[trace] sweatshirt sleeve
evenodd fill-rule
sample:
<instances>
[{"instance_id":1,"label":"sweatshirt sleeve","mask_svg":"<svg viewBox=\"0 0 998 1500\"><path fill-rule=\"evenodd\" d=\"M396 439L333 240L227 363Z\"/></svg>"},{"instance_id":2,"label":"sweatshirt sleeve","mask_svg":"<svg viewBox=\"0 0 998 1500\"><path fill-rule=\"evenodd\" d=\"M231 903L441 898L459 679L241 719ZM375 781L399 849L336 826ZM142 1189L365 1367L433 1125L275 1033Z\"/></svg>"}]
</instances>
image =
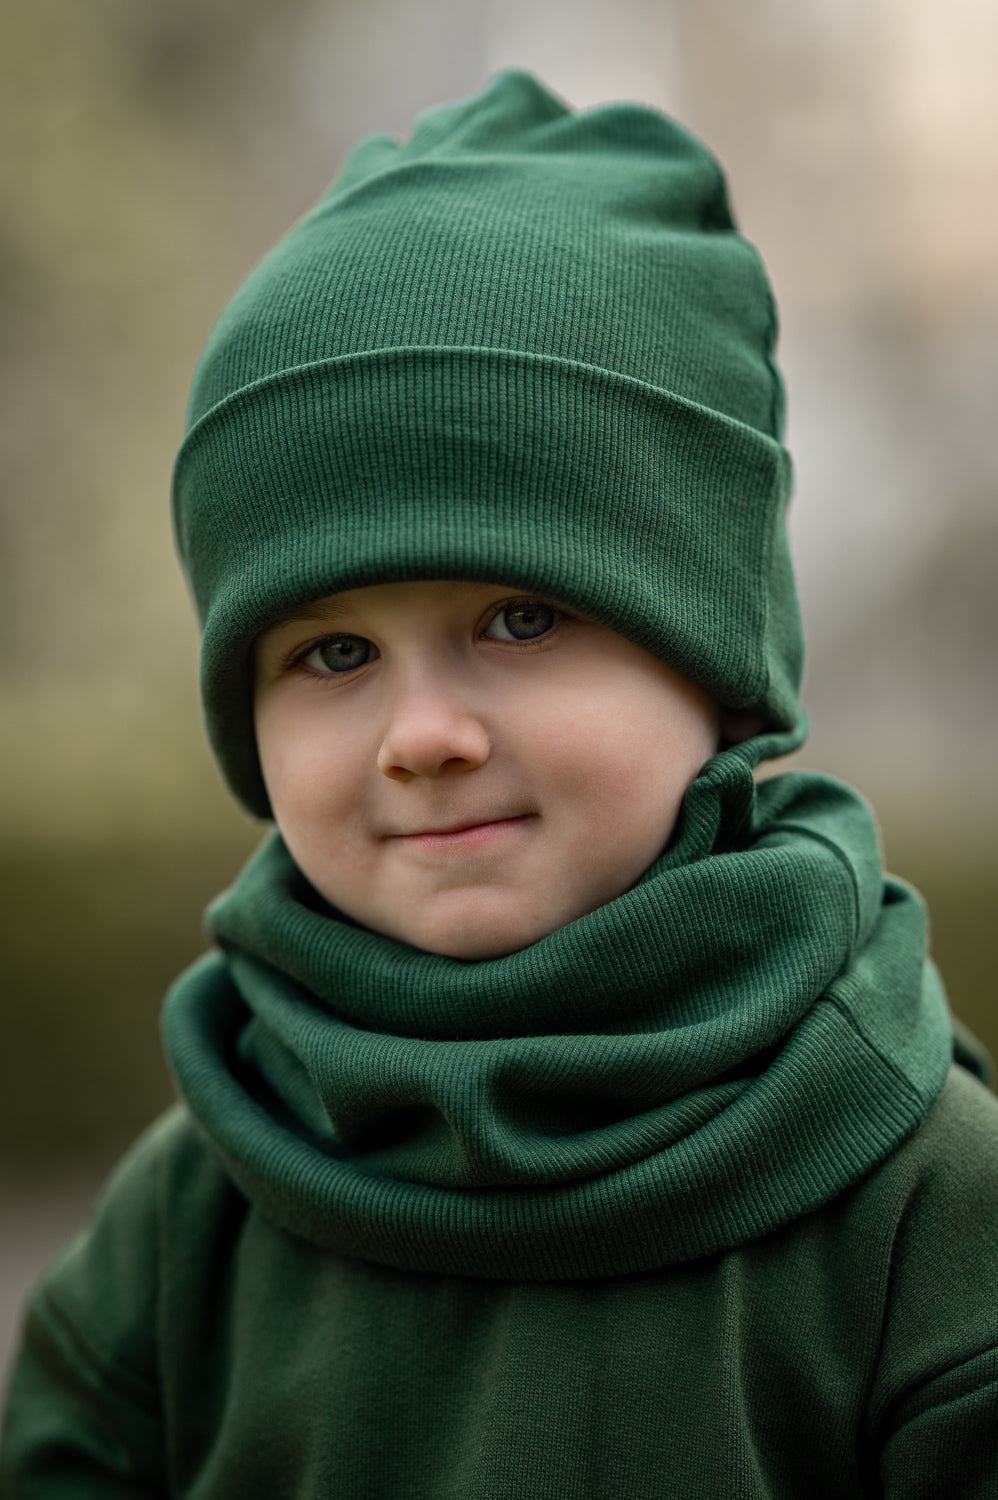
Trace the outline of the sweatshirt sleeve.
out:
<instances>
[{"instance_id":1,"label":"sweatshirt sleeve","mask_svg":"<svg viewBox=\"0 0 998 1500\"><path fill-rule=\"evenodd\" d=\"M156 1335L158 1236L156 1201L156 1131L132 1151L112 1178L90 1224L49 1268L30 1302L22 1349L12 1377L0 1454L0 1495L3 1500L94 1500L145 1500L166 1495Z\"/></svg>"},{"instance_id":2,"label":"sweatshirt sleeve","mask_svg":"<svg viewBox=\"0 0 998 1500\"><path fill-rule=\"evenodd\" d=\"M872 1402L883 1494L891 1500L991 1500L998 1495L998 1101L958 1068L932 1118L923 1166L900 1227L891 1274L888 1315Z\"/></svg>"}]
</instances>

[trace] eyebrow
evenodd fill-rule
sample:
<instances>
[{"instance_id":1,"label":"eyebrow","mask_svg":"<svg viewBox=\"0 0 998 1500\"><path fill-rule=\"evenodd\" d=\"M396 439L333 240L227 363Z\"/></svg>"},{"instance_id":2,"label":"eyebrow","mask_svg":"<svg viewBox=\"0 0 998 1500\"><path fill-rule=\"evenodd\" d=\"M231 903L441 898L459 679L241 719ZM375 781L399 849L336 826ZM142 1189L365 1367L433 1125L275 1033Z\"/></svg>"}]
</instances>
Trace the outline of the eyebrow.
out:
<instances>
[{"instance_id":1,"label":"eyebrow","mask_svg":"<svg viewBox=\"0 0 998 1500\"><path fill-rule=\"evenodd\" d=\"M263 635L289 625L319 621L334 620L346 612L345 606L336 599L332 598L305 603L295 607L287 613L271 621L260 634Z\"/></svg>"}]
</instances>

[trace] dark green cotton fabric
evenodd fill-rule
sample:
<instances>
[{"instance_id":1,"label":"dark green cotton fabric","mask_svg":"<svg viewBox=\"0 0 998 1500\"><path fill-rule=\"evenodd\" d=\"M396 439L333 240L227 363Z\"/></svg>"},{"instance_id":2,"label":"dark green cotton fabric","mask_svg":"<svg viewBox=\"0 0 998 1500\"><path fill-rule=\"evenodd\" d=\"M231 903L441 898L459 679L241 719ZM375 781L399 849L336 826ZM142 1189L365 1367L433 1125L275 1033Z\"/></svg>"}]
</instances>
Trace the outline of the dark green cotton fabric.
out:
<instances>
[{"instance_id":1,"label":"dark green cotton fabric","mask_svg":"<svg viewBox=\"0 0 998 1500\"><path fill-rule=\"evenodd\" d=\"M649 109L627 104L574 114L526 73L506 73L475 98L428 113L403 145L381 136L361 143L332 192L277 246L224 311L201 358L173 488L177 537L204 625L202 684L209 733L231 787L254 813L269 812L252 733L249 653L255 636L295 604L343 589L399 579L452 578L505 582L564 602L658 654L732 708L756 707L785 750L802 740L806 725L798 700L803 643L784 525L791 466L781 443L784 399L773 357L776 316L760 257L734 230L720 169L710 153L681 128Z\"/></svg>"},{"instance_id":2,"label":"dark green cotton fabric","mask_svg":"<svg viewBox=\"0 0 998 1500\"><path fill-rule=\"evenodd\" d=\"M398 1271L326 1251L279 1229L235 1188L200 1131L181 1110L168 1117L120 1169L88 1234L61 1257L34 1300L25 1349L12 1389L0 1489L5 1500L454 1500L991 1500L998 1491L998 1166L998 1102L960 1068L918 1131L877 1169L831 1203L759 1241L710 1257L627 1278L510 1282Z\"/></svg>"}]
</instances>

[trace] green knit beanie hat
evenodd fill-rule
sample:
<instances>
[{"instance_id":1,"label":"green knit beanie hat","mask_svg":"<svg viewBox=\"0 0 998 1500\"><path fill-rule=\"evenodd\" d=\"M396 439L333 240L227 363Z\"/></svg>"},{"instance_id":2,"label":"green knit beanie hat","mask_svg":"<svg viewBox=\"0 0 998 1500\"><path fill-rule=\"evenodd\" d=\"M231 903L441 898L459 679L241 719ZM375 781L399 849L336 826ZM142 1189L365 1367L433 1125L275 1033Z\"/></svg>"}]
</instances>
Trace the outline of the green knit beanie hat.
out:
<instances>
[{"instance_id":1,"label":"green knit beanie hat","mask_svg":"<svg viewBox=\"0 0 998 1500\"><path fill-rule=\"evenodd\" d=\"M509 71L474 98L427 112L405 145L381 135L360 143L331 192L282 240L231 301L210 337L194 381L189 430L175 469L174 506L180 548L203 621L202 687L209 734L231 788L253 813L269 815L253 730L251 651L254 638L295 604L346 589L395 580L445 578L503 582L563 602L657 654L731 708L756 709L768 733L765 754L787 751L803 739L806 722L798 702L803 642L784 525L791 473L782 437L782 387L773 359L775 312L760 257L734 230L721 170L706 148L649 107L615 105L575 114L526 73Z\"/></svg>"}]
</instances>

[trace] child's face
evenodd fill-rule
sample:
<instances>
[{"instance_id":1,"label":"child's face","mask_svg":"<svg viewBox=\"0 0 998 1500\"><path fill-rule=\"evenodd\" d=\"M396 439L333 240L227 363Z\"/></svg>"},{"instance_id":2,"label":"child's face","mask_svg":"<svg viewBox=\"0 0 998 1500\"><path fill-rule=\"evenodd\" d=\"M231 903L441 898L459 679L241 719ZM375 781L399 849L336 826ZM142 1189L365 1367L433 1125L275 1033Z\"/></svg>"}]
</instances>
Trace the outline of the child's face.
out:
<instances>
[{"instance_id":1,"label":"child's face","mask_svg":"<svg viewBox=\"0 0 998 1500\"><path fill-rule=\"evenodd\" d=\"M521 949L628 890L660 854L672 833L683 793L719 740L718 709L705 692L617 633L500 584L432 581L380 585L333 595L269 629L257 642L255 716L263 773L278 826L299 867L325 899L370 928L427 951L469 960L497 957Z\"/></svg>"}]
</instances>

